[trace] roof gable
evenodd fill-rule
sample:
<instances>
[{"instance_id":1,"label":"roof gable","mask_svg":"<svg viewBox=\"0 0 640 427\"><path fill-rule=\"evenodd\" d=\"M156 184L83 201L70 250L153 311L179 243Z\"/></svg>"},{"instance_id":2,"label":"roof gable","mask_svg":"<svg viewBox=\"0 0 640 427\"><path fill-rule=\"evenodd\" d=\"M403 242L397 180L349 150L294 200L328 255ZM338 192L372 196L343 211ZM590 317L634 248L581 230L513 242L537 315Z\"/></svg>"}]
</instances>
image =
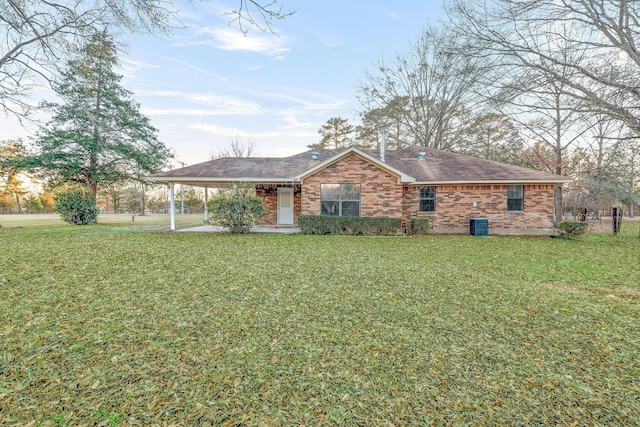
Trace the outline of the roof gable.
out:
<instances>
[{"instance_id":1,"label":"roof gable","mask_svg":"<svg viewBox=\"0 0 640 427\"><path fill-rule=\"evenodd\" d=\"M361 158L365 161L372 164L381 169L385 170L398 178L399 183L407 183L414 182L416 179L397 168L355 147L350 147L345 150L339 152L333 156L326 159L295 177L299 181L303 181L306 177L310 176L327 167L339 161L349 155L353 154Z\"/></svg>"}]
</instances>

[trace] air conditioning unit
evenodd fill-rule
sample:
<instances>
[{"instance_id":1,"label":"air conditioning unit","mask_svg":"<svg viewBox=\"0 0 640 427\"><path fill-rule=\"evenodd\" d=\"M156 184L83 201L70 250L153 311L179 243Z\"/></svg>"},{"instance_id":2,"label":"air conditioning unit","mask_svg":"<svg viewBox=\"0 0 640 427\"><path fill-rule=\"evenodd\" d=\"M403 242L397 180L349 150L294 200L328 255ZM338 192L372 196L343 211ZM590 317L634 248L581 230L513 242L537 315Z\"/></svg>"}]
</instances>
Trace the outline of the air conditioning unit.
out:
<instances>
[{"instance_id":1,"label":"air conditioning unit","mask_svg":"<svg viewBox=\"0 0 640 427\"><path fill-rule=\"evenodd\" d=\"M489 229L488 218L470 218L470 236L488 236Z\"/></svg>"}]
</instances>

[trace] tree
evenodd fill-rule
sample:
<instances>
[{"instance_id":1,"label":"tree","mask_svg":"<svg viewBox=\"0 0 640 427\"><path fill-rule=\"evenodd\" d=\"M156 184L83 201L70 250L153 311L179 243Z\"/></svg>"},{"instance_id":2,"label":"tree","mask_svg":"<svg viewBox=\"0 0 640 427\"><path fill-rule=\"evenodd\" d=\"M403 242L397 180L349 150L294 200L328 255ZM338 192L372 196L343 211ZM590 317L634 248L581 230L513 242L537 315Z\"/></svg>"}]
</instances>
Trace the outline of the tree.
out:
<instances>
[{"instance_id":1,"label":"tree","mask_svg":"<svg viewBox=\"0 0 640 427\"><path fill-rule=\"evenodd\" d=\"M531 65L518 58L511 58L509 54L490 56L486 63L487 68L481 79L493 107L517 123L525 140L529 142L529 152L523 153L529 162L538 162L541 169L560 175L567 175L571 170L570 154L579 143L584 142L584 135L594 124L585 118L592 113L587 101L573 97L567 93L572 91L566 82L578 77L572 67L567 66L581 50L563 41L577 30L571 22L559 22L554 27L553 32L536 34L529 34L529 43L540 51L545 51L545 56L537 59L536 63ZM477 45L469 50L470 55L484 56L487 49L490 53L493 45L487 40L478 40ZM556 223L562 219L563 195L563 186L557 186L555 197L556 210L555 215Z\"/></svg>"},{"instance_id":2,"label":"tree","mask_svg":"<svg viewBox=\"0 0 640 427\"><path fill-rule=\"evenodd\" d=\"M626 124L635 134L640 136L640 87L631 83L640 80L640 21L640 2L632 0L613 1L609 0L521 0L455 0L448 9L453 21L452 27L462 36L474 38L474 49L467 53L489 58L496 66L518 66L550 76L552 80L563 87L563 96L571 97L575 101L588 104L590 111L603 113ZM554 54L559 46L567 55Z\"/></svg>"},{"instance_id":3,"label":"tree","mask_svg":"<svg viewBox=\"0 0 640 427\"><path fill-rule=\"evenodd\" d=\"M25 149L21 141L11 140L0 142L0 182L2 185L0 193L10 196L14 198L18 213L23 213L21 197L28 192L24 188L19 176L22 170L18 165L21 160L25 155Z\"/></svg>"},{"instance_id":4,"label":"tree","mask_svg":"<svg viewBox=\"0 0 640 427\"><path fill-rule=\"evenodd\" d=\"M259 156L256 150L256 146L255 141L249 140L245 143L239 139L233 139L229 147L222 148L217 151L210 154L210 160L214 160L220 158L243 157L248 157Z\"/></svg>"},{"instance_id":5,"label":"tree","mask_svg":"<svg viewBox=\"0 0 640 427\"><path fill-rule=\"evenodd\" d=\"M30 89L53 85L60 75L58 64L65 64L71 53L76 52L91 42L94 34L107 28L114 33L123 30L131 31L168 32L177 21L177 11L171 9L171 0L95 0L90 2L79 0L60 0L53 2L42 0L8 0L0 2L0 111L23 120L34 108L29 99ZM242 32L246 32L246 25L272 31L271 22L292 15L293 11L284 10L277 0L270 0L264 3L253 0L238 0L239 8L228 13L237 24Z\"/></svg>"},{"instance_id":6,"label":"tree","mask_svg":"<svg viewBox=\"0 0 640 427\"><path fill-rule=\"evenodd\" d=\"M411 46L407 53L398 55L390 62L379 60L375 65L375 72L366 72L367 82L358 88L359 100L365 109L365 113L376 109L384 111L383 115L378 116L387 122L400 123L410 136L406 144L417 144L444 150L453 150L460 141L463 120L477 104L477 82L482 69L482 58L459 54L465 50L464 40L454 38L452 33L447 29L430 28L424 32L419 40Z\"/></svg>"},{"instance_id":7,"label":"tree","mask_svg":"<svg viewBox=\"0 0 640 427\"><path fill-rule=\"evenodd\" d=\"M371 109L360 113L361 117L361 123L356 129L356 146L363 148L379 148L380 136L384 131L386 146L390 149L400 149L410 145L414 138L412 133L409 127L403 124L403 121L398 119L404 115L408 110L408 97L404 97L395 99L383 107Z\"/></svg>"},{"instance_id":8,"label":"tree","mask_svg":"<svg viewBox=\"0 0 640 427\"><path fill-rule=\"evenodd\" d=\"M497 113L488 113L471 119L465 131L466 136L457 151L479 158L492 160L515 164L519 162L519 157L522 152L524 142L518 130L511 119L505 115Z\"/></svg>"},{"instance_id":9,"label":"tree","mask_svg":"<svg viewBox=\"0 0 640 427\"><path fill-rule=\"evenodd\" d=\"M624 139L622 133L626 129L617 121L613 121L603 114L598 114L593 117L595 124L590 130L592 141L585 146L574 151L584 153L580 171L576 176L583 181L588 193L593 219L600 219L600 208L601 200L606 197L614 199L618 196L616 189L616 177L618 173L613 166L615 158L612 148Z\"/></svg>"},{"instance_id":10,"label":"tree","mask_svg":"<svg viewBox=\"0 0 640 427\"><path fill-rule=\"evenodd\" d=\"M332 117L324 124L319 128L318 133L322 136L319 143L307 145L307 147L311 149L322 148L333 148L337 149L341 148L345 148L352 145L352 135L356 129L349 123L347 119L339 117Z\"/></svg>"},{"instance_id":11,"label":"tree","mask_svg":"<svg viewBox=\"0 0 640 427\"><path fill-rule=\"evenodd\" d=\"M263 3L253 0L239 0L239 7L226 14L232 17L231 23L236 22L243 33L247 34L245 23L262 31L267 31L274 32L271 23L274 20L282 20L294 14L295 10L285 9L282 4L278 4L278 0L273 0Z\"/></svg>"},{"instance_id":12,"label":"tree","mask_svg":"<svg viewBox=\"0 0 640 427\"><path fill-rule=\"evenodd\" d=\"M75 183L85 186L95 199L99 185L134 180L144 173L154 173L160 171L172 154L157 138L157 131L150 123L149 119L139 112L139 105L131 99L131 93L120 85L121 76L114 73L113 68L117 64L115 47L110 37L104 33L94 35L92 42L85 47L78 58L70 61L62 75L62 82L53 86L65 103L45 103L54 114L48 124L41 129L35 142L38 151L27 159L27 165L38 170L52 184Z\"/></svg>"},{"instance_id":13,"label":"tree","mask_svg":"<svg viewBox=\"0 0 640 427\"><path fill-rule=\"evenodd\" d=\"M640 200L640 141L636 138L627 138L619 141L610 153L612 169L616 171L615 175L613 179L616 184L616 191L617 197L620 201L628 206L628 214L630 218L635 218L634 204Z\"/></svg>"}]
</instances>

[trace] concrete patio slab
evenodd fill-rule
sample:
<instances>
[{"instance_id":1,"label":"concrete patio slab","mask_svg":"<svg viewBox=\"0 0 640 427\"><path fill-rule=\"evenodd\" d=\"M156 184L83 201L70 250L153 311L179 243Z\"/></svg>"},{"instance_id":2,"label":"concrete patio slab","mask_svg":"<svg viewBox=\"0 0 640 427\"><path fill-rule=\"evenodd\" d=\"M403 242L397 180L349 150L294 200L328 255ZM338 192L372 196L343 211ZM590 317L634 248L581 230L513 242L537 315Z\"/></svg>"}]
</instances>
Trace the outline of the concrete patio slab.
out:
<instances>
[{"instance_id":1,"label":"concrete patio slab","mask_svg":"<svg viewBox=\"0 0 640 427\"><path fill-rule=\"evenodd\" d=\"M291 226L284 227L264 226L255 226L251 228L251 233L273 233L292 234L300 232L300 228ZM197 232L220 233L226 232L227 230L225 227L208 225L204 225L202 226L194 227L177 230L175 231L180 232Z\"/></svg>"}]
</instances>

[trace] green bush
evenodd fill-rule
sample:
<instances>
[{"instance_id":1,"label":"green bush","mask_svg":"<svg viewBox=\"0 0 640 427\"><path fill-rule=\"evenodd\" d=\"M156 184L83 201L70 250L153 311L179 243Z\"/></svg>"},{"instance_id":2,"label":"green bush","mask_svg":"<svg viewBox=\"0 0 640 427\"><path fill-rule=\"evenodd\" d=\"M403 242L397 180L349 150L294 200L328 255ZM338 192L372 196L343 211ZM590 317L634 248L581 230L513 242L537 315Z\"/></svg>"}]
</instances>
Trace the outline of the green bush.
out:
<instances>
[{"instance_id":1,"label":"green bush","mask_svg":"<svg viewBox=\"0 0 640 427\"><path fill-rule=\"evenodd\" d=\"M355 235L396 235L400 233L401 225L401 218L377 217L349 217L333 216L311 215L300 215L298 219L298 224L303 234L332 234Z\"/></svg>"},{"instance_id":2,"label":"green bush","mask_svg":"<svg viewBox=\"0 0 640 427\"><path fill-rule=\"evenodd\" d=\"M558 224L558 231L560 235L571 237L572 236L576 236L581 235L585 233L587 229L587 222L577 221L563 221Z\"/></svg>"},{"instance_id":3,"label":"green bush","mask_svg":"<svg viewBox=\"0 0 640 427\"><path fill-rule=\"evenodd\" d=\"M210 200L207 205L210 216L208 223L216 225L220 225L227 228L232 233L248 233L252 227L256 224L259 218L266 210L262 205L262 199L258 197L254 197L243 195L234 195L226 192L222 192L216 197Z\"/></svg>"},{"instance_id":4,"label":"green bush","mask_svg":"<svg viewBox=\"0 0 640 427\"><path fill-rule=\"evenodd\" d=\"M416 217L411 219L411 224L409 232L410 234L419 235L424 235L429 233L430 227L430 222L429 218Z\"/></svg>"},{"instance_id":5,"label":"green bush","mask_svg":"<svg viewBox=\"0 0 640 427\"><path fill-rule=\"evenodd\" d=\"M54 193L54 210L59 213L62 219L68 223L78 225L86 225L96 223L99 211L96 205L96 200L86 189L76 188L72 188Z\"/></svg>"}]
</instances>

